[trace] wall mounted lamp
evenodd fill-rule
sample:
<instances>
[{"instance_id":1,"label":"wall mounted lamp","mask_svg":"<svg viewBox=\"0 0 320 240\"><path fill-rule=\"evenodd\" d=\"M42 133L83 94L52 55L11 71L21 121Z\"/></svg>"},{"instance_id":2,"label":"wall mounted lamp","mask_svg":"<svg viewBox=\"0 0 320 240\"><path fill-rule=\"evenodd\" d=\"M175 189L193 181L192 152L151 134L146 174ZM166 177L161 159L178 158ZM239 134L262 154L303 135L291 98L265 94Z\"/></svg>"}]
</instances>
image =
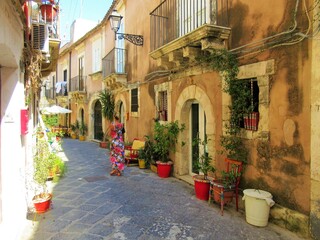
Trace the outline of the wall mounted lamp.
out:
<instances>
[{"instance_id":1,"label":"wall mounted lamp","mask_svg":"<svg viewBox=\"0 0 320 240\"><path fill-rule=\"evenodd\" d=\"M117 38L117 34L119 39L123 39L123 38L134 44L138 46L143 46L143 37L142 35L138 35L122 33L118 33L118 31L120 27L121 20L123 17L115 10L114 9L111 15L110 15L108 19L110 20L111 28L115 33L115 41Z\"/></svg>"}]
</instances>

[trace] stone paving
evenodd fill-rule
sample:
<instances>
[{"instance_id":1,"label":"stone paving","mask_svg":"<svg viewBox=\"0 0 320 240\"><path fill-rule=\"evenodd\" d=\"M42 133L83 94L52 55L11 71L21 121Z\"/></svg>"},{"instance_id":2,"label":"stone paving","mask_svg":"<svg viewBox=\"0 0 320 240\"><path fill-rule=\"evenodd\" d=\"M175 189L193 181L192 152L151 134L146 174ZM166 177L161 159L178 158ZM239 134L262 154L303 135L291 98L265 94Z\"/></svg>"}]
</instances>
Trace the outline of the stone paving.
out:
<instances>
[{"instance_id":1,"label":"stone paving","mask_svg":"<svg viewBox=\"0 0 320 240\"><path fill-rule=\"evenodd\" d=\"M188 240L195 239L203 240L224 239L246 239L250 240L265 239L293 240L301 238L281 228L269 223L267 227L261 228L250 225L246 223L244 214L237 212L230 206L225 207L224 216L220 215L219 206L214 204L209 205L206 201L198 200L195 196L193 186L172 177L164 179L160 178L154 173L149 170L144 170L137 167L126 167L123 177L109 176L110 168L107 150L99 148L98 143L90 142L82 142L70 139L64 139L63 147L67 162L68 170L67 175L53 188L53 208L43 214L30 215L25 230L21 236L21 240L69 240L73 239L80 240L125 239L136 240L184 239Z\"/></svg>"}]
</instances>

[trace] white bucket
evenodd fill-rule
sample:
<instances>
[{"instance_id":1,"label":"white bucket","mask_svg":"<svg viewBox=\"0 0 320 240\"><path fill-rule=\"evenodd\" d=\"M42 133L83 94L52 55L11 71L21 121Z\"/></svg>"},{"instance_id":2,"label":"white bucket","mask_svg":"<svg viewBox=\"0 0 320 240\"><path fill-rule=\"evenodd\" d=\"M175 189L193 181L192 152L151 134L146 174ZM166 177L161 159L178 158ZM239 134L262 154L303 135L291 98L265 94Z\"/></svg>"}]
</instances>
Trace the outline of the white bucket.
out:
<instances>
[{"instance_id":1,"label":"white bucket","mask_svg":"<svg viewBox=\"0 0 320 240\"><path fill-rule=\"evenodd\" d=\"M267 226L269 217L270 207L272 207L275 203L272 199L272 195L268 192L262 190L254 189L246 189L243 191L244 195L242 199L245 200L245 206L246 220L248 223L253 225L262 227Z\"/></svg>"}]
</instances>

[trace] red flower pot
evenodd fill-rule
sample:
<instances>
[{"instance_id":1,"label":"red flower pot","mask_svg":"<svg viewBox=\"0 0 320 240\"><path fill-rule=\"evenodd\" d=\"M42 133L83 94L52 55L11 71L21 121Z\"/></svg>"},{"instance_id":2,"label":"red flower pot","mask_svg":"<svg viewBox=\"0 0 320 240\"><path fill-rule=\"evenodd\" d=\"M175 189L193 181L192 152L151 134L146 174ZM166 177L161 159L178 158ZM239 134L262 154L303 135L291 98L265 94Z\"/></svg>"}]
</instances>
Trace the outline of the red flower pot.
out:
<instances>
[{"instance_id":1,"label":"red flower pot","mask_svg":"<svg viewBox=\"0 0 320 240\"><path fill-rule=\"evenodd\" d=\"M40 6L41 13L44 19L46 19L46 20L51 22L56 16L57 14L57 8L54 6L50 4L44 4Z\"/></svg>"},{"instance_id":2,"label":"red flower pot","mask_svg":"<svg viewBox=\"0 0 320 240\"><path fill-rule=\"evenodd\" d=\"M168 178L170 176L171 172L171 170L172 162L166 162L168 163L159 162L158 160L157 164L157 168L158 176L162 178Z\"/></svg>"},{"instance_id":3,"label":"red flower pot","mask_svg":"<svg viewBox=\"0 0 320 240\"><path fill-rule=\"evenodd\" d=\"M107 142L100 142L100 148L107 148L108 144Z\"/></svg>"},{"instance_id":4,"label":"red flower pot","mask_svg":"<svg viewBox=\"0 0 320 240\"><path fill-rule=\"evenodd\" d=\"M33 197L33 203L37 213L43 213L47 211L50 207L52 196L52 194L40 194Z\"/></svg>"},{"instance_id":5,"label":"red flower pot","mask_svg":"<svg viewBox=\"0 0 320 240\"><path fill-rule=\"evenodd\" d=\"M210 185L210 180L205 180L203 175L196 175L193 177L195 185L194 186L196 196L198 199L208 201L209 197Z\"/></svg>"},{"instance_id":6,"label":"red flower pot","mask_svg":"<svg viewBox=\"0 0 320 240\"><path fill-rule=\"evenodd\" d=\"M233 199L234 191L234 187L229 188L225 188L222 182L218 180L214 180L210 183L212 183L213 197L215 202L220 203L221 203L221 200L223 200L223 203L226 204L231 203Z\"/></svg>"}]
</instances>

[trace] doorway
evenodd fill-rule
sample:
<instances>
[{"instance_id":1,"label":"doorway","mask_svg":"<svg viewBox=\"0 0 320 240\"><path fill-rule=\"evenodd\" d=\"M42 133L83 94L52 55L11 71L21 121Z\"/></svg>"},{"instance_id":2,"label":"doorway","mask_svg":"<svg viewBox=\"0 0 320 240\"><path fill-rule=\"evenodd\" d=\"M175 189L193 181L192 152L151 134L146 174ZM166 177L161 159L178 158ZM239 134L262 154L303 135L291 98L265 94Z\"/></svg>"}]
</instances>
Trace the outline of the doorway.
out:
<instances>
[{"instance_id":1,"label":"doorway","mask_svg":"<svg viewBox=\"0 0 320 240\"><path fill-rule=\"evenodd\" d=\"M103 140L103 136L102 121L102 109L100 101L96 101L94 108L94 139L101 140Z\"/></svg>"},{"instance_id":2,"label":"doorway","mask_svg":"<svg viewBox=\"0 0 320 240\"><path fill-rule=\"evenodd\" d=\"M197 156L195 156L195 153L200 154L200 155L204 153L208 155L207 148L202 145L194 145L193 142L195 139L199 138L199 141L203 142L203 141L207 140L206 131L206 117L205 113L203 109L199 103L195 101L191 104L190 109L190 142L190 148L191 152L190 157L191 155L189 166L189 174L192 175L200 173L196 170L195 165L198 160Z\"/></svg>"}]
</instances>

